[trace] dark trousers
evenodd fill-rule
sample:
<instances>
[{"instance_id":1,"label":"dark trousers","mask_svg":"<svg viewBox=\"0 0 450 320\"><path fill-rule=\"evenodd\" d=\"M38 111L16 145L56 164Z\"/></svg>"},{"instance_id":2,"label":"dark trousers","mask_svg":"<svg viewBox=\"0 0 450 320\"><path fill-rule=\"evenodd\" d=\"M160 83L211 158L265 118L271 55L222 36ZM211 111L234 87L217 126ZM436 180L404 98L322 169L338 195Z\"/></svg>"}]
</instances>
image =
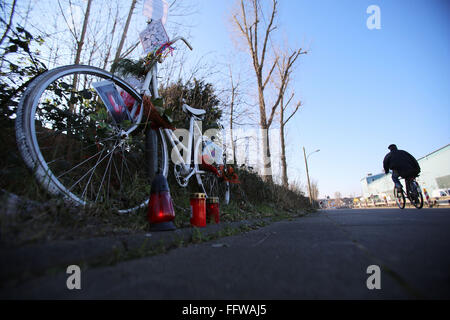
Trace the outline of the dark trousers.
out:
<instances>
[{"instance_id":1,"label":"dark trousers","mask_svg":"<svg viewBox=\"0 0 450 320\"><path fill-rule=\"evenodd\" d=\"M397 170L393 170L392 173L392 179L396 186L402 186L402 185L399 179L400 177L400 176Z\"/></svg>"},{"instance_id":2,"label":"dark trousers","mask_svg":"<svg viewBox=\"0 0 450 320\"><path fill-rule=\"evenodd\" d=\"M406 189L407 194L408 194L410 181L411 180L417 176L417 172L414 171L413 173L411 170L411 174L406 175L405 179ZM400 177L400 175L398 171L397 170L393 170L392 173L392 179L394 183L399 185L402 186L402 185L399 179Z\"/></svg>"}]
</instances>

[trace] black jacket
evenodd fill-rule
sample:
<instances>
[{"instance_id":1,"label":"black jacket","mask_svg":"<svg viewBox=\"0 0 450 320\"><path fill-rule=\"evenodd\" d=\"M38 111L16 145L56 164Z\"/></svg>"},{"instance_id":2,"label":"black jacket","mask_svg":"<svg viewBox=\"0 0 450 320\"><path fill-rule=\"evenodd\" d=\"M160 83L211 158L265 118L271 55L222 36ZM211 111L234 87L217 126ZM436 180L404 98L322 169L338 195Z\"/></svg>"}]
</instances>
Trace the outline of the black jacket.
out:
<instances>
[{"instance_id":1,"label":"black jacket","mask_svg":"<svg viewBox=\"0 0 450 320\"><path fill-rule=\"evenodd\" d=\"M412 155L405 151L401 150L393 150L386 155L383 162L385 173L389 173L389 169L398 171L399 175L403 177L417 176L421 170L419 165L416 159Z\"/></svg>"}]
</instances>

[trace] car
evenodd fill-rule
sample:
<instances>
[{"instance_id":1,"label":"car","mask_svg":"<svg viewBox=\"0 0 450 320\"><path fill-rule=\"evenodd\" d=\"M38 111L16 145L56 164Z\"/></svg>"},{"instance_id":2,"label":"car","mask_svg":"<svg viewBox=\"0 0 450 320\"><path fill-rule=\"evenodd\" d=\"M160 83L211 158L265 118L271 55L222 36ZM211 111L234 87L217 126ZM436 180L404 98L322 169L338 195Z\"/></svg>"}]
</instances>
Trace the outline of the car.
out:
<instances>
[{"instance_id":1,"label":"car","mask_svg":"<svg viewBox=\"0 0 450 320\"><path fill-rule=\"evenodd\" d=\"M448 196L449 196L448 190L444 189L436 189L438 190L433 190L432 194L431 195L432 197L437 198Z\"/></svg>"}]
</instances>

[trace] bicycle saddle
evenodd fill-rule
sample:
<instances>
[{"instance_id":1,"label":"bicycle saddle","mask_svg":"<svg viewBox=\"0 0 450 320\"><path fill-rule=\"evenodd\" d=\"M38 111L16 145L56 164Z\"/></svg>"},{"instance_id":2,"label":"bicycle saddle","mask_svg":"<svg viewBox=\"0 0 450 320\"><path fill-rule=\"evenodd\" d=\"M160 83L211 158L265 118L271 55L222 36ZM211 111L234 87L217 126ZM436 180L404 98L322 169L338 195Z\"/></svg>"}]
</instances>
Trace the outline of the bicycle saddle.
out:
<instances>
[{"instance_id":1,"label":"bicycle saddle","mask_svg":"<svg viewBox=\"0 0 450 320\"><path fill-rule=\"evenodd\" d=\"M198 109L191 107L186 104L183 104L182 109L183 111L187 113L191 113L192 115L199 116L203 115L207 112L206 111L202 109Z\"/></svg>"}]
</instances>

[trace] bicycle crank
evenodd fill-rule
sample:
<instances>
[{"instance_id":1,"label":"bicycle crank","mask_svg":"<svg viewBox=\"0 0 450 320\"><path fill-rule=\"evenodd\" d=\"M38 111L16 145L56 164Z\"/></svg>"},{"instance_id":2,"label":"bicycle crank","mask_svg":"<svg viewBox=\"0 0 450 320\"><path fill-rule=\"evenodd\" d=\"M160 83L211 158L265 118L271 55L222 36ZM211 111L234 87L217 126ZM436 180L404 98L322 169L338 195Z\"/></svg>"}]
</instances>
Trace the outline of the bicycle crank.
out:
<instances>
[{"instance_id":1,"label":"bicycle crank","mask_svg":"<svg viewBox=\"0 0 450 320\"><path fill-rule=\"evenodd\" d=\"M178 164L175 164L174 167L174 175L178 184L182 187L186 187L188 184L190 177L194 174L194 170L191 169L186 176L185 173L184 175L185 171L182 165Z\"/></svg>"}]
</instances>

